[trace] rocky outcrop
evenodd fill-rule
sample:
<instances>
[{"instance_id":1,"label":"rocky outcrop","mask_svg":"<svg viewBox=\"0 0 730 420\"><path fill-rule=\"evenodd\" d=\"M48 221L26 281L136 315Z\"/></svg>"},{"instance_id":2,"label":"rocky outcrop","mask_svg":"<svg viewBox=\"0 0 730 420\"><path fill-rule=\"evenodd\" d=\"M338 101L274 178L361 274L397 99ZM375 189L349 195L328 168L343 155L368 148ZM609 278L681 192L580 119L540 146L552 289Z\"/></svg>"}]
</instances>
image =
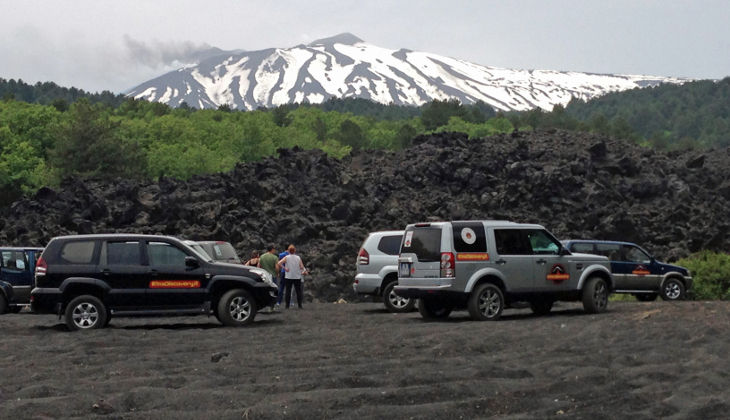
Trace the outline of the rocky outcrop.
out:
<instances>
[{"instance_id":1,"label":"rocky outcrop","mask_svg":"<svg viewBox=\"0 0 730 420\"><path fill-rule=\"evenodd\" d=\"M469 140L462 134L446 133L417 137L412 148L397 152L375 150L357 152L337 161L318 150L282 149L279 157L236 166L228 173L198 176L184 181L164 178L158 182L119 179L113 182L67 179L58 190L46 188L2 211L0 243L11 245L43 245L54 236L79 233L129 232L182 236L193 240L212 239L231 241L243 256L272 242L282 247L289 242L296 244L313 275L306 286L313 297L330 301L351 297L357 250L369 231L404 228L410 222L449 219L496 219L541 223L560 237L626 240L639 243L661 258L673 260L703 249L729 251L730 157L726 151L661 153L626 142L592 134L549 130Z\"/></svg>"}]
</instances>

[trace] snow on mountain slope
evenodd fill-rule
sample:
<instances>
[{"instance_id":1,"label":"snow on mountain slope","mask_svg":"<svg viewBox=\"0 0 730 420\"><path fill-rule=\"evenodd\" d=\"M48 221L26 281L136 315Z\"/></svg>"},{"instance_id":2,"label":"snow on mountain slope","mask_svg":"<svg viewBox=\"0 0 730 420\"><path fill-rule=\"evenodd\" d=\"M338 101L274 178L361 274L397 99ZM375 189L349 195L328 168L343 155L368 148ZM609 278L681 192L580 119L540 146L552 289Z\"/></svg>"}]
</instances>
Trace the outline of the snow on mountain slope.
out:
<instances>
[{"instance_id":1,"label":"snow on mountain slope","mask_svg":"<svg viewBox=\"0 0 730 420\"><path fill-rule=\"evenodd\" d=\"M557 104L566 104L574 97L586 100L611 92L666 83L683 83L689 79L627 75L610 75L544 70L516 70L485 66L439 55L402 49L396 51L369 44L350 34L343 34L291 48L241 52L207 59L194 66L180 69L144 83L128 92L127 96L179 106L183 102L198 108L215 108L225 103L237 109L251 110L261 106L269 107L298 102L320 103L332 97L360 97L386 104L391 102L402 105L421 105L434 99L458 99L466 105L481 100L500 110L527 110L539 107L549 111Z\"/></svg>"}]
</instances>

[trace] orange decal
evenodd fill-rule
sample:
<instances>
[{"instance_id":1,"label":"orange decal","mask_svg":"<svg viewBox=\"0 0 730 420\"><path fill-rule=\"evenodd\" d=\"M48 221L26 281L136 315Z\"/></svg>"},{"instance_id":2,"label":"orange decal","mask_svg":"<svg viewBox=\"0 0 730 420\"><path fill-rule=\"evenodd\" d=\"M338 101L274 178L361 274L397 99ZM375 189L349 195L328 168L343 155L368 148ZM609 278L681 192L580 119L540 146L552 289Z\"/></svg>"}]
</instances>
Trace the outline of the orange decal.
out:
<instances>
[{"instance_id":1,"label":"orange decal","mask_svg":"<svg viewBox=\"0 0 730 420\"><path fill-rule=\"evenodd\" d=\"M555 264L551 270L550 274L547 275L547 280L553 281L556 284L560 284L564 281L570 279L570 275L561 264Z\"/></svg>"},{"instance_id":2,"label":"orange decal","mask_svg":"<svg viewBox=\"0 0 730 420\"><path fill-rule=\"evenodd\" d=\"M647 275L651 274L649 270L643 265L639 264L641 265L637 265L632 272L632 274L643 276L643 275Z\"/></svg>"},{"instance_id":3,"label":"orange decal","mask_svg":"<svg viewBox=\"0 0 730 420\"><path fill-rule=\"evenodd\" d=\"M461 253L457 254L457 260L460 261L488 261L489 259L489 254L487 253Z\"/></svg>"},{"instance_id":4,"label":"orange decal","mask_svg":"<svg viewBox=\"0 0 730 420\"><path fill-rule=\"evenodd\" d=\"M201 287L200 281L194 280L195 281L172 280L157 280L150 282L149 287L153 289L192 289Z\"/></svg>"}]
</instances>

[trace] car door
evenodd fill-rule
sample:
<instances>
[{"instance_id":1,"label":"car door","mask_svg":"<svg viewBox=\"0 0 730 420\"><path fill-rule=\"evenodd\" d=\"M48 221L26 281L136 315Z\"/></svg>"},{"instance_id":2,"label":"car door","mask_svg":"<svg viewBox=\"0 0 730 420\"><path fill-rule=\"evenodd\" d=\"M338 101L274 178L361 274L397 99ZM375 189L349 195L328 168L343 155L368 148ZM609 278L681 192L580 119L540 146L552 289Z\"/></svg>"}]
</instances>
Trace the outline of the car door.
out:
<instances>
[{"instance_id":1,"label":"car door","mask_svg":"<svg viewBox=\"0 0 730 420\"><path fill-rule=\"evenodd\" d=\"M560 255L562 244L544 229L529 229L525 231L534 257L535 271L535 289L539 291L562 291L576 289L579 278L575 265L569 262L569 257Z\"/></svg>"},{"instance_id":2,"label":"car door","mask_svg":"<svg viewBox=\"0 0 730 420\"><path fill-rule=\"evenodd\" d=\"M615 290L629 290L630 287L627 275L631 273L632 269L631 265L624 264L620 255L621 245L617 243L595 243L596 254L607 257L610 261L612 274L614 278Z\"/></svg>"},{"instance_id":3,"label":"car door","mask_svg":"<svg viewBox=\"0 0 730 420\"><path fill-rule=\"evenodd\" d=\"M506 278L506 286L509 291L514 292L524 292L534 290L535 265L532 250L529 243L524 229L504 228L494 228L489 231L495 244L496 256L490 256L490 260L494 262L496 269L500 271Z\"/></svg>"},{"instance_id":4,"label":"car door","mask_svg":"<svg viewBox=\"0 0 730 420\"><path fill-rule=\"evenodd\" d=\"M109 240L102 243L97 269L99 273L99 279L107 283L111 288L107 297L109 306L114 309L129 308L135 308L146 305L147 273L147 267L143 266L142 252L143 252L142 242L138 240Z\"/></svg>"},{"instance_id":5,"label":"car door","mask_svg":"<svg viewBox=\"0 0 730 420\"><path fill-rule=\"evenodd\" d=\"M176 244L163 240L158 241L147 241L146 245L148 294L148 299L151 306L162 308L171 307L186 307L202 305L205 299L205 289L207 285L207 280L204 269L196 258L199 264L197 267L190 267L186 265L186 256L196 257Z\"/></svg>"},{"instance_id":6,"label":"car door","mask_svg":"<svg viewBox=\"0 0 730 420\"><path fill-rule=\"evenodd\" d=\"M0 279L9 283L13 288L14 300L18 303L28 303L30 299L30 294L32 287L32 276L30 260L28 251L18 250L6 250L2 252L2 271L0 275Z\"/></svg>"},{"instance_id":7,"label":"car door","mask_svg":"<svg viewBox=\"0 0 730 420\"><path fill-rule=\"evenodd\" d=\"M658 276L650 271L651 267L652 259L649 255L637 246L628 244L621 244L619 253L621 258L622 271L626 272L626 290L647 291L658 289Z\"/></svg>"}]
</instances>

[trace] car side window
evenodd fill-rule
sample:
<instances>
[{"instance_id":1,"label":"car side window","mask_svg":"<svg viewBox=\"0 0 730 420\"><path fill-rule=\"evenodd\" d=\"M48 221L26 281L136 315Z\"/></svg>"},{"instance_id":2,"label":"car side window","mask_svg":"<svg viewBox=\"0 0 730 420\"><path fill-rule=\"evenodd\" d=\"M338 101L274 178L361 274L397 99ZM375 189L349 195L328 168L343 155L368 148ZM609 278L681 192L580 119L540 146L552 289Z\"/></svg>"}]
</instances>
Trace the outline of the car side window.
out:
<instances>
[{"instance_id":1,"label":"car side window","mask_svg":"<svg viewBox=\"0 0 730 420\"><path fill-rule=\"evenodd\" d=\"M621 261L619 252L620 246L617 244L613 244L597 243L596 246L596 254L607 257L610 261Z\"/></svg>"},{"instance_id":2,"label":"car side window","mask_svg":"<svg viewBox=\"0 0 730 420\"><path fill-rule=\"evenodd\" d=\"M546 231L537 229L539 230L530 230L526 231L531 248L534 255L558 255L561 247L558 241L552 238Z\"/></svg>"},{"instance_id":3,"label":"car side window","mask_svg":"<svg viewBox=\"0 0 730 420\"><path fill-rule=\"evenodd\" d=\"M524 230L518 229L495 229L494 232L497 251L498 255L533 255L532 249L528 241Z\"/></svg>"},{"instance_id":4,"label":"car side window","mask_svg":"<svg viewBox=\"0 0 730 420\"><path fill-rule=\"evenodd\" d=\"M572 243L570 249L571 252L591 254L596 254L600 255L594 249L594 247L592 243Z\"/></svg>"},{"instance_id":5,"label":"car side window","mask_svg":"<svg viewBox=\"0 0 730 420\"><path fill-rule=\"evenodd\" d=\"M387 255L399 255L400 251L400 246L402 241L403 235L391 235L389 236L383 236L380 240L378 244L378 250L382 252Z\"/></svg>"},{"instance_id":6,"label":"car side window","mask_svg":"<svg viewBox=\"0 0 730 420\"><path fill-rule=\"evenodd\" d=\"M482 253L487 252L487 245L484 225L481 223L475 223L453 222L452 227L454 246L455 251L461 253L461 252L472 253L470 252Z\"/></svg>"},{"instance_id":7,"label":"car side window","mask_svg":"<svg viewBox=\"0 0 730 420\"><path fill-rule=\"evenodd\" d=\"M10 260L12 255L12 251L3 251L1 255L2 255L1 261L0 262L0 266L3 268L8 268L8 264Z\"/></svg>"},{"instance_id":8,"label":"car side window","mask_svg":"<svg viewBox=\"0 0 730 420\"><path fill-rule=\"evenodd\" d=\"M60 257L62 262L68 264L89 264L92 262L95 245L95 241L78 241L76 242L68 242L63 245L61 250Z\"/></svg>"},{"instance_id":9,"label":"car side window","mask_svg":"<svg viewBox=\"0 0 730 420\"><path fill-rule=\"evenodd\" d=\"M8 270L19 271L28 271L29 269L28 259L26 253L22 251L2 251L2 267Z\"/></svg>"},{"instance_id":10,"label":"car side window","mask_svg":"<svg viewBox=\"0 0 730 420\"><path fill-rule=\"evenodd\" d=\"M105 265L117 265L138 266L142 264L141 259L139 241L120 241L118 242L107 242L103 245L100 260L100 264Z\"/></svg>"},{"instance_id":11,"label":"car side window","mask_svg":"<svg viewBox=\"0 0 730 420\"><path fill-rule=\"evenodd\" d=\"M147 249L150 265L154 266L161 265L185 267L185 259L188 255L184 252L171 244L163 242L149 242L147 245Z\"/></svg>"},{"instance_id":12,"label":"car side window","mask_svg":"<svg viewBox=\"0 0 730 420\"><path fill-rule=\"evenodd\" d=\"M646 264L651 262L651 258L647 254L637 247L628 245L622 245L620 253L622 258L621 261L642 263Z\"/></svg>"}]
</instances>

